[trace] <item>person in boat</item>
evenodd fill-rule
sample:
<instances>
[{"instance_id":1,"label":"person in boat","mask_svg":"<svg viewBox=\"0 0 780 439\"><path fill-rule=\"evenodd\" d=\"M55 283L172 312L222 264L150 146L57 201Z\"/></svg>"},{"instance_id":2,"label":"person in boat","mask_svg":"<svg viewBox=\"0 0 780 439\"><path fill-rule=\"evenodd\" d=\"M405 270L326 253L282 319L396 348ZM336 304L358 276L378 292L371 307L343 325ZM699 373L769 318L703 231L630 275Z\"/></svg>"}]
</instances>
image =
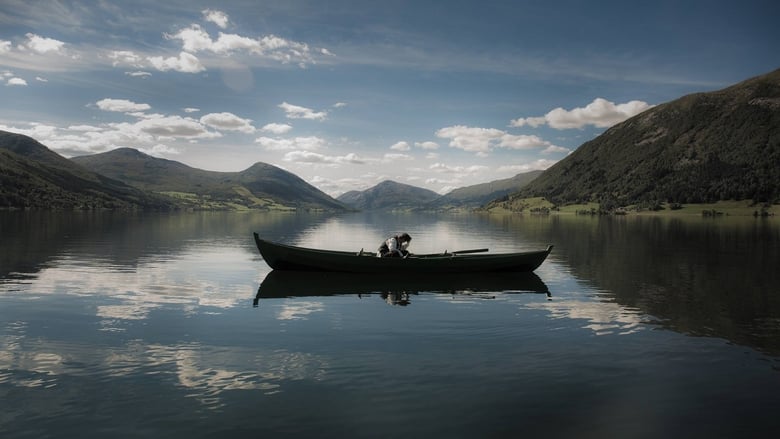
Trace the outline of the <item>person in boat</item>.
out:
<instances>
[{"instance_id":1,"label":"person in boat","mask_svg":"<svg viewBox=\"0 0 780 439\"><path fill-rule=\"evenodd\" d=\"M380 246L378 250L378 255L381 257L406 257L409 253L407 249L412 239L408 233L402 233L402 234L391 237L385 240Z\"/></svg>"}]
</instances>

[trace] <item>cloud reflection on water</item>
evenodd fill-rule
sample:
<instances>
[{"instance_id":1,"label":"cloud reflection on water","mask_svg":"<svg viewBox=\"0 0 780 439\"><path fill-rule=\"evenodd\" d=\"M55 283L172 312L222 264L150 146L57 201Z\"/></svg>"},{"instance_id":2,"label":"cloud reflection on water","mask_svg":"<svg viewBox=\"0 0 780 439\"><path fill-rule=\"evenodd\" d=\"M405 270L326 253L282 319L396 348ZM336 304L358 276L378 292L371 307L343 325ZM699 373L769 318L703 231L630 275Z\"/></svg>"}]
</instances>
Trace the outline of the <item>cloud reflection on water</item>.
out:
<instances>
[{"instance_id":1,"label":"cloud reflection on water","mask_svg":"<svg viewBox=\"0 0 780 439\"><path fill-rule=\"evenodd\" d=\"M5 324L0 340L0 383L36 388L54 387L74 377L102 380L145 375L161 377L173 373L179 386L189 389L192 395L207 405L219 404L219 395L224 391L241 389L279 392L282 381L293 379L318 379L326 361L310 354L284 351L206 345L201 343L169 344L150 343L139 339L128 340L119 346L102 346L98 349L87 340L94 336L83 334L85 342L67 342L31 334L28 321L16 320ZM186 248L176 257L142 258L133 267L66 253L53 260L33 276L24 279L25 289L17 289L10 283L3 284L0 294L18 302L46 300L42 307L67 295L85 299L67 304L83 307L79 312L96 316L96 330L102 332L125 332L150 320L153 312L173 311L188 316L196 314L208 315L247 304L257 283L257 262L242 249L234 246L216 246L201 243L196 247ZM313 303L305 306L289 307L279 314L284 318L300 318L323 309L322 304ZM90 320L63 323L77 331Z\"/></svg>"},{"instance_id":2,"label":"cloud reflection on water","mask_svg":"<svg viewBox=\"0 0 780 439\"><path fill-rule=\"evenodd\" d=\"M100 381L140 376L157 377L164 382L171 373L177 386L187 389L187 394L213 408L220 407L220 394L233 390L259 390L269 394L283 391L283 382L294 380L322 380L328 368L329 360L324 357L304 352L204 345L200 343L166 344L147 344L141 340L132 340L121 346L96 350L91 344L78 344L28 338L24 332L17 329L15 333L0 337L0 382L28 388L52 388L76 377Z\"/></svg>"},{"instance_id":3,"label":"cloud reflection on water","mask_svg":"<svg viewBox=\"0 0 780 439\"><path fill-rule=\"evenodd\" d=\"M284 304L280 305L280 309L277 315L277 320L302 320L307 319L307 316L311 314L324 311L325 307L324 303L317 301L286 301Z\"/></svg>"},{"instance_id":4,"label":"cloud reflection on water","mask_svg":"<svg viewBox=\"0 0 780 439\"><path fill-rule=\"evenodd\" d=\"M581 328L591 330L596 336L607 335L629 335L643 330L647 328L646 324L650 322L651 318L641 313L638 309L626 307L614 302L573 298L567 297L546 302L535 302L524 304L524 308L542 310L547 311L552 319L560 319L581 320L588 323Z\"/></svg>"},{"instance_id":5,"label":"cloud reflection on water","mask_svg":"<svg viewBox=\"0 0 780 439\"><path fill-rule=\"evenodd\" d=\"M42 269L33 279L24 281L30 285L25 289L24 300L41 299L54 294L64 294L85 297L99 297L103 302L96 307L96 316L108 321L145 320L153 310L170 305L183 305L191 311L203 308L227 309L243 304L251 294L258 275L256 262L236 256L237 249L233 247L197 247L184 252L176 258L167 258L163 261L153 260L142 260L134 267L98 264L93 260L80 259L70 256L53 261L48 268ZM14 294L14 288L4 288L5 294Z\"/></svg>"}]
</instances>

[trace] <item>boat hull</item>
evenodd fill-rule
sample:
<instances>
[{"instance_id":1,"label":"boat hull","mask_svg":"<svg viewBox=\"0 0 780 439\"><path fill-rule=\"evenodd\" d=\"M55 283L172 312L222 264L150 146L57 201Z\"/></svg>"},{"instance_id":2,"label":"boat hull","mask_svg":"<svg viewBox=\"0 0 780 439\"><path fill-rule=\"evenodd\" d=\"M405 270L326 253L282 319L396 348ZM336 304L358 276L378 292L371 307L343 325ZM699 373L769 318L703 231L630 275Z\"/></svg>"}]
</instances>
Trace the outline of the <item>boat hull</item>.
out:
<instances>
[{"instance_id":1,"label":"boat hull","mask_svg":"<svg viewBox=\"0 0 780 439\"><path fill-rule=\"evenodd\" d=\"M291 246L263 240L255 232L254 237L260 254L269 266L275 270L291 271L322 271L360 273L455 273L478 272L530 272L539 267L553 249L551 245L546 250L516 253L492 254L448 254L411 256L406 258L379 258L370 254L361 254L357 252L331 251Z\"/></svg>"}]
</instances>

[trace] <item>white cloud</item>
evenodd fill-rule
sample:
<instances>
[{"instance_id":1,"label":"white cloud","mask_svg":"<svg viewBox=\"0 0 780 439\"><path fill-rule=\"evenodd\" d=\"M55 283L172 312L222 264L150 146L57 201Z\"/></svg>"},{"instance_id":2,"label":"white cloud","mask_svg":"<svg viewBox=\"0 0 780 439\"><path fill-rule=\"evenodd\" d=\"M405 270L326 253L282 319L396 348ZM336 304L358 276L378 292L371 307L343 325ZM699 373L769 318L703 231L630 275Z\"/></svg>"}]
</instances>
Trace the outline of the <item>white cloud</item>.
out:
<instances>
[{"instance_id":1,"label":"white cloud","mask_svg":"<svg viewBox=\"0 0 780 439\"><path fill-rule=\"evenodd\" d=\"M116 67L120 65L125 65L139 68L144 66L144 58L132 51L126 50L116 50L112 51L108 54L108 58L112 60L112 66Z\"/></svg>"},{"instance_id":2,"label":"white cloud","mask_svg":"<svg viewBox=\"0 0 780 439\"><path fill-rule=\"evenodd\" d=\"M123 99L116 99L106 98L95 103L102 110L106 111L130 113L131 112L140 112L148 110L152 107L147 104L141 104Z\"/></svg>"},{"instance_id":3,"label":"white cloud","mask_svg":"<svg viewBox=\"0 0 780 439\"><path fill-rule=\"evenodd\" d=\"M541 159L530 163L513 165L505 165L498 168L497 171L500 173L511 173L515 174L527 172L535 170L546 170L557 162L553 160Z\"/></svg>"},{"instance_id":4,"label":"white cloud","mask_svg":"<svg viewBox=\"0 0 780 439\"><path fill-rule=\"evenodd\" d=\"M164 71L173 70L178 72L187 73L197 73L206 69L195 56L186 52L181 52L178 58L174 57L165 58L161 57L151 57L147 59L157 70Z\"/></svg>"},{"instance_id":5,"label":"white cloud","mask_svg":"<svg viewBox=\"0 0 780 439\"><path fill-rule=\"evenodd\" d=\"M561 130L566 129L581 128L590 125L601 128L607 128L623 121L653 107L645 102L634 100L620 105L602 98L597 98L585 107L575 108L569 111L559 107L548 112L545 116L515 119L510 122L510 126L517 127L529 126L536 127L546 124L553 128Z\"/></svg>"},{"instance_id":6,"label":"white cloud","mask_svg":"<svg viewBox=\"0 0 780 439\"><path fill-rule=\"evenodd\" d=\"M426 141L424 142L415 142L415 146L426 150L434 150L439 148L439 145L435 142L430 141Z\"/></svg>"},{"instance_id":7,"label":"white cloud","mask_svg":"<svg viewBox=\"0 0 780 439\"><path fill-rule=\"evenodd\" d=\"M542 154L563 153L570 153L571 149L563 147L556 146L554 145L550 145L542 151L541 152Z\"/></svg>"},{"instance_id":8,"label":"white cloud","mask_svg":"<svg viewBox=\"0 0 780 439\"><path fill-rule=\"evenodd\" d=\"M6 84L8 86L26 86L29 84L24 79L16 77L9 78Z\"/></svg>"},{"instance_id":9,"label":"white cloud","mask_svg":"<svg viewBox=\"0 0 780 439\"><path fill-rule=\"evenodd\" d=\"M507 133L497 129L480 128L458 125L439 129L436 133L437 137L450 139L449 146L471 152L486 153L491 150L491 144L494 140L499 139Z\"/></svg>"},{"instance_id":10,"label":"white cloud","mask_svg":"<svg viewBox=\"0 0 780 439\"><path fill-rule=\"evenodd\" d=\"M220 133L209 132L204 125L194 119L177 116L162 116L139 121L133 126L137 129L143 132L157 136L171 137L175 138L179 137L188 138L210 138L221 137Z\"/></svg>"},{"instance_id":11,"label":"white cloud","mask_svg":"<svg viewBox=\"0 0 780 439\"><path fill-rule=\"evenodd\" d=\"M157 144L149 148L139 148L140 151L144 153L152 156L169 155L175 155L180 154L180 151L176 149L163 144Z\"/></svg>"},{"instance_id":12,"label":"white cloud","mask_svg":"<svg viewBox=\"0 0 780 439\"><path fill-rule=\"evenodd\" d=\"M327 116L327 112L323 111L317 112L309 108L294 105L284 102L278 106L285 111L287 118L294 119L325 120Z\"/></svg>"},{"instance_id":13,"label":"white cloud","mask_svg":"<svg viewBox=\"0 0 780 439\"><path fill-rule=\"evenodd\" d=\"M37 53L44 54L51 52L59 52L65 44L64 42L54 39L44 37L31 33L26 34L28 40L25 44L25 47Z\"/></svg>"},{"instance_id":14,"label":"white cloud","mask_svg":"<svg viewBox=\"0 0 780 439\"><path fill-rule=\"evenodd\" d=\"M0 130L12 132L25 135L33 138L43 143L49 139L53 138L57 133L57 127L49 125L45 125L40 123L30 123L28 128L19 128L0 124Z\"/></svg>"},{"instance_id":15,"label":"white cloud","mask_svg":"<svg viewBox=\"0 0 780 439\"><path fill-rule=\"evenodd\" d=\"M504 134L500 139L499 146L511 149L530 149L551 146L550 142L545 141L534 135L518 135Z\"/></svg>"},{"instance_id":16,"label":"white cloud","mask_svg":"<svg viewBox=\"0 0 780 439\"><path fill-rule=\"evenodd\" d=\"M392 150L401 151L409 151L411 148L408 142L404 141L400 141L390 146L391 151Z\"/></svg>"},{"instance_id":17,"label":"white cloud","mask_svg":"<svg viewBox=\"0 0 780 439\"><path fill-rule=\"evenodd\" d=\"M165 38L170 39L177 39L181 40L185 51L197 53L198 51L209 50L214 51L211 36L198 25L193 25L188 28L183 29L175 34L165 34Z\"/></svg>"},{"instance_id":18,"label":"white cloud","mask_svg":"<svg viewBox=\"0 0 780 439\"><path fill-rule=\"evenodd\" d=\"M215 24L222 29L226 28L229 22L229 18L227 14L221 11L215 10L207 9L202 11L203 16L206 21L211 22Z\"/></svg>"},{"instance_id":19,"label":"white cloud","mask_svg":"<svg viewBox=\"0 0 780 439\"><path fill-rule=\"evenodd\" d=\"M350 153L344 156L339 156L334 159L339 163L362 164L366 163L366 160L354 153Z\"/></svg>"},{"instance_id":20,"label":"white cloud","mask_svg":"<svg viewBox=\"0 0 780 439\"><path fill-rule=\"evenodd\" d=\"M541 117L537 117L521 118L510 121L510 126L515 127L522 127L527 125L531 127L536 128L543 125L547 123L547 119L543 116Z\"/></svg>"},{"instance_id":21,"label":"white cloud","mask_svg":"<svg viewBox=\"0 0 780 439\"><path fill-rule=\"evenodd\" d=\"M444 195L458 188L460 186L456 186L450 185L449 186L445 186L441 188L438 192L440 195Z\"/></svg>"},{"instance_id":22,"label":"white cloud","mask_svg":"<svg viewBox=\"0 0 780 439\"><path fill-rule=\"evenodd\" d=\"M355 165L361 165L367 162L369 160L364 159L358 155L352 152L344 156L335 157L338 163L349 163Z\"/></svg>"},{"instance_id":23,"label":"white cloud","mask_svg":"<svg viewBox=\"0 0 780 439\"><path fill-rule=\"evenodd\" d=\"M271 138L263 136L256 139L255 142L259 144L268 150L292 150L297 149L312 150L316 150L324 147L326 143L324 139L315 136L301 137L296 137L291 139Z\"/></svg>"},{"instance_id":24,"label":"white cloud","mask_svg":"<svg viewBox=\"0 0 780 439\"><path fill-rule=\"evenodd\" d=\"M84 132L95 131L100 131L103 129L101 128L96 126L88 125L74 125L67 127L68 132L69 131Z\"/></svg>"},{"instance_id":25,"label":"white cloud","mask_svg":"<svg viewBox=\"0 0 780 439\"><path fill-rule=\"evenodd\" d=\"M11 48L11 42L9 41L4 40L0 40L0 54L10 52Z\"/></svg>"},{"instance_id":26,"label":"white cloud","mask_svg":"<svg viewBox=\"0 0 780 439\"><path fill-rule=\"evenodd\" d=\"M262 127L261 131L268 132L278 135L284 134L292 130L292 126L288 124L270 123Z\"/></svg>"},{"instance_id":27,"label":"white cloud","mask_svg":"<svg viewBox=\"0 0 780 439\"><path fill-rule=\"evenodd\" d=\"M406 161L410 161L415 159L411 156L407 154L393 153L395 154L384 154L383 159L383 161L387 162Z\"/></svg>"},{"instance_id":28,"label":"white cloud","mask_svg":"<svg viewBox=\"0 0 780 439\"><path fill-rule=\"evenodd\" d=\"M151 76L153 75L149 72L141 71L137 71L133 72L125 72L126 75L131 77L135 77L146 78Z\"/></svg>"},{"instance_id":29,"label":"white cloud","mask_svg":"<svg viewBox=\"0 0 780 439\"><path fill-rule=\"evenodd\" d=\"M546 148L547 152L559 151L558 147L534 135L515 135L509 134L502 130L491 128L470 127L459 125L440 129L435 133L438 137L450 139L449 146L471 152L474 152L481 156L485 156L495 148L518 149L525 149Z\"/></svg>"},{"instance_id":30,"label":"white cloud","mask_svg":"<svg viewBox=\"0 0 780 439\"><path fill-rule=\"evenodd\" d=\"M175 154L179 151L169 144L179 139L190 141L222 137L219 132L209 131L206 126L194 119L152 114L132 123L108 123L97 126L89 125L73 125L63 128L40 124L31 124L28 128L0 127L2 129L27 135L40 141L59 153L68 156L103 152L121 147L130 147L154 154ZM118 109L122 107L110 102L103 102L104 107Z\"/></svg>"},{"instance_id":31,"label":"white cloud","mask_svg":"<svg viewBox=\"0 0 780 439\"><path fill-rule=\"evenodd\" d=\"M223 112L219 113L210 113L200 118L201 123L214 128L232 131L238 131L246 133L252 133L256 131L255 127L251 124L252 120L240 118L234 114L227 112Z\"/></svg>"},{"instance_id":32,"label":"white cloud","mask_svg":"<svg viewBox=\"0 0 780 439\"><path fill-rule=\"evenodd\" d=\"M446 173L473 174L487 171L489 168L485 166L478 165L474 165L466 167L462 166L452 166L441 163L436 163L428 167L435 172Z\"/></svg>"},{"instance_id":33,"label":"white cloud","mask_svg":"<svg viewBox=\"0 0 780 439\"><path fill-rule=\"evenodd\" d=\"M247 37L235 34L227 34L219 31L216 41L202 27L196 24L192 24L187 28L182 29L174 34L165 34L166 39L177 39L182 41L183 51L195 53L202 51L207 51L223 56L239 51L245 51L257 56L285 63L296 62L302 67L315 62L311 54L311 50L307 44L289 40L273 35L268 35L258 38Z\"/></svg>"},{"instance_id":34,"label":"white cloud","mask_svg":"<svg viewBox=\"0 0 780 439\"><path fill-rule=\"evenodd\" d=\"M347 104L343 102L338 102L332 105L334 106L332 107L337 108L342 108L347 106Z\"/></svg>"},{"instance_id":35,"label":"white cloud","mask_svg":"<svg viewBox=\"0 0 780 439\"><path fill-rule=\"evenodd\" d=\"M283 160L290 162L309 164L337 165L340 164L364 164L366 161L354 153L350 153L344 156L328 156L321 154L308 151L292 151L285 154Z\"/></svg>"}]
</instances>

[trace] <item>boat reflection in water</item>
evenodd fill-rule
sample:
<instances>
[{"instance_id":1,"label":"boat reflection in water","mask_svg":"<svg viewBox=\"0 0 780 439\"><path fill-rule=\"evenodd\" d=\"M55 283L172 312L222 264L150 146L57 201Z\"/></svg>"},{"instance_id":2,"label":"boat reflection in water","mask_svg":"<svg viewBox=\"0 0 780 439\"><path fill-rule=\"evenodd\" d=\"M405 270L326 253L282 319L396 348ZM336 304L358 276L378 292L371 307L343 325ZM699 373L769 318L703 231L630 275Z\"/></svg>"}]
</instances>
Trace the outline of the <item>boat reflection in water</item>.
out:
<instances>
[{"instance_id":1,"label":"boat reflection in water","mask_svg":"<svg viewBox=\"0 0 780 439\"><path fill-rule=\"evenodd\" d=\"M389 274L368 274L272 270L260 284L253 305L258 307L260 299L294 297L302 297L344 295L359 295L377 293L390 304L399 305L409 305L411 296L423 293L439 293L455 295L476 295L485 298L495 298L494 295L478 293L533 293L546 294L549 300L551 294L545 283L534 272L518 273L457 273L444 275L438 274L407 274L396 276Z\"/></svg>"}]
</instances>

